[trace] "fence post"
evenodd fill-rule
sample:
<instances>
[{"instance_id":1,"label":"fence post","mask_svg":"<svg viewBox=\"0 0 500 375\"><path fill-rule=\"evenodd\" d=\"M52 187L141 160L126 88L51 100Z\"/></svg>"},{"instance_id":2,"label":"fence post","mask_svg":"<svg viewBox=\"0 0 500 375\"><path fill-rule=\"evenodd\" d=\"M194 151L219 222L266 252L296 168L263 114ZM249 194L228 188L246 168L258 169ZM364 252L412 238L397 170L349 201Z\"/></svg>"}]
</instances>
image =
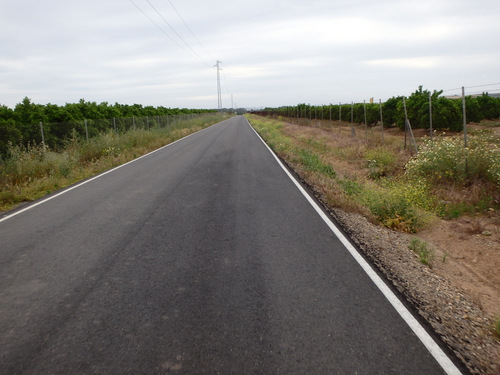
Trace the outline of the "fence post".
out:
<instances>
[{"instance_id":1,"label":"fence post","mask_svg":"<svg viewBox=\"0 0 500 375\"><path fill-rule=\"evenodd\" d=\"M383 115L382 104L381 99L379 99L380 111L380 115L381 127L382 137L383 145L385 145L384 132Z\"/></svg>"},{"instance_id":2,"label":"fence post","mask_svg":"<svg viewBox=\"0 0 500 375\"><path fill-rule=\"evenodd\" d=\"M339 102L339 126L341 126L342 115L341 111L342 109L341 102Z\"/></svg>"},{"instance_id":3,"label":"fence post","mask_svg":"<svg viewBox=\"0 0 500 375\"><path fill-rule=\"evenodd\" d=\"M406 105L405 98L406 97L403 97L403 101L405 116L405 148L406 150L407 138L407 133L409 133L408 139L409 137L409 139L410 144L411 143L413 139L413 142L415 148L415 152L418 153L416 142L413 136L413 132L412 131L410 122L408 118Z\"/></svg>"},{"instance_id":4,"label":"fence post","mask_svg":"<svg viewBox=\"0 0 500 375\"><path fill-rule=\"evenodd\" d=\"M433 130L432 107L432 95L433 94L429 93L429 108L430 126L430 137L432 141L433 135Z\"/></svg>"},{"instance_id":5,"label":"fence post","mask_svg":"<svg viewBox=\"0 0 500 375\"><path fill-rule=\"evenodd\" d=\"M341 102L339 102L339 119L338 123L339 127L339 134L343 133L342 132L341 114Z\"/></svg>"},{"instance_id":6,"label":"fence post","mask_svg":"<svg viewBox=\"0 0 500 375\"><path fill-rule=\"evenodd\" d=\"M351 105L351 133L352 137L355 137L356 133L355 129L353 125L354 113L354 105L352 100Z\"/></svg>"},{"instance_id":7,"label":"fence post","mask_svg":"<svg viewBox=\"0 0 500 375\"><path fill-rule=\"evenodd\" d=\"M43 128L43 124L44 123L40 122L40 126L42 141L42 146L45 146L44 132Z\"/></svg>"},{"instance_id":8,"label":"fence post","mask_svg":"<svg viewBox=\"0 0 500 375\"><path fill-rule=\"evenodd\" d=\"M462 95L463 123L464 139L464 143L466 149L468 146L467 135L466 116L466 108L465 91L463 85L462 88Z\"/></svg>"},{"instance_id":9,"label":"fence post","mask_svg":"<svg viewBox=\"0 0 500 375\"><path fill-rule=\"evenodd\" d=\"M86 134L86 140L88 143L89 138L88 131L87 119L84 119L85 130Z\"/></svg>"},{"instance_id":10,"label":"fence post","mask_svg":"<svg viewBox=\"0 0 500 375\"><path fill-rule=\"evenodd\" d=\"M365 136L366 140L368 139L368 135L367 122L366 105L366 101L365 100L363 101L364 107L364 118L365 132Z\"/></svg>"},{"instance_id":11,"label":"fence post","mask_svg":"<svg viewBox=\"0 0 500 375\"><path fill-rule=\"evenodd\" d=\"M464 145L465 149L467 149L468 145L467 135L466 116L466 109L465 90L463 86L462 87L462 98L463 116L463 120L464 140ZM466 177L468 177L469 170L468 163L468 155L467 150L464 151L466 151L465 156L465 169Z\"/></svg>"}]
</instances>

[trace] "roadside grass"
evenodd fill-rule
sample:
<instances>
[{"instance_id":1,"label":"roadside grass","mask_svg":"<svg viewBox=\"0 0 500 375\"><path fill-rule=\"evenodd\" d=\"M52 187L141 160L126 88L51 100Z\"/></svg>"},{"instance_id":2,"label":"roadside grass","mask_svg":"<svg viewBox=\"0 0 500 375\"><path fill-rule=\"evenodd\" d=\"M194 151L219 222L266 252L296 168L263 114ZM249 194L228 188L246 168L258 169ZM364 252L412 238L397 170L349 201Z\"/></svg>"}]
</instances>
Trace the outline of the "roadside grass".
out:
<instances>
[{"instance_id":1,"label":"roadside grass","mask_svg":"<svg viewBox=\"0 0 500 375\"><path fill-rule=\"evenodd\" d=\"M8 157L0 160L0 211L6 211L23 202L38 199L52 192L122 164L197 131L223 120L228 116L210 113L202 116L187 119L173 126L164 128L140 129L134 129L122 134L118 134L111 131L89 139L89 141L74 136L66 141L66 145L59 151L49 149L43 145L32 144L27 147L16 145L10 145Z\"/></svg>"},{"instance_id":2,"label":"roadside grass","mask_svg":"<svg viewBox=\"0 0 500 375\"><path fill-rule=\"evenodd\" d=\"M376 179L390 175L392 170L396 167L397 157L391 150L383 146L379 146L372 149L367 150L365 154L365 158L367 162L369 170L369 178Z\"/></svg>"},{"instance_id":3,"label":"roadside grass","mask_svg":"<svg viewBox=\"0 0 500 375\"><path fill-rule=\"evenodd\" d=\"M418 256L420 262L425 265L432 267L432 262L435 257L434 250L428 246L427 242L417 239L418 238L413 238L408 246L410 250L414 251Z\"/></svg>"},{"instance_id":4,"label":"roadside grass","mask_svg":"<svg viewBox=\"0 0 500 375\"><path fill-rule=\"evenodd\" d=\"M299 149L297 153L298 157L298 161L307 169L313 172L316 172L324 175L330 178L336 178L336 173L333 169L331 165L324 163L318 155L307 149Z\"/></svg>"},{"instance_id":5,"label":"roadside grass","mask_svg":"<svg viewBox=\"0 0 500 375\"><path fill-rule=\"evenodd\" d=\"M246 115L250 122L274 151L294 169L311 186L318 191L329 205L365 215L368 219L398 231L415 233L431 224L439 217L447 219L458 217L465 214L474 214L500 208L500 166L499 139L489 132L470 135L469 149L464 151L461 137L437 137L431 141L424 137L416 141L421 145L418 155L412 155L410 149L404 149L404 140L392 130L385 133L383 139L376 129L365 130L363 126L357 126L353 137L350 123L336 128L328 124L317 122L301 126L252 115ZM465 172L465 165L459 155L467 155L469 171Z\"/></svg>"}]
</instances>

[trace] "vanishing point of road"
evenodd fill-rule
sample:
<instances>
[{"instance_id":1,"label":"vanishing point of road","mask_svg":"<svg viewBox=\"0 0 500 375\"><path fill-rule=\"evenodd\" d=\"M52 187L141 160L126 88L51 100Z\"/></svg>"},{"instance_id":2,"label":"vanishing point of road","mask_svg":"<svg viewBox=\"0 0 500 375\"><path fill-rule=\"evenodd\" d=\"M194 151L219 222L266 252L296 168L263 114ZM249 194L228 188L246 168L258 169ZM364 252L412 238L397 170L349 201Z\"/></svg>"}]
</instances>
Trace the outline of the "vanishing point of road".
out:
<instances>
[{"instance_id":1,"label":"vanishing point of road","mask_svg":"<svg viewBox=\"0 0 500 375\"><path fill-rule=\"evenodd\" d=\"M290 176L244 118L238 115L118 168L0 217L0 374L426 374L459 374L456 367L417 323L394 295L361 264L345 239L336 235L333 225Z\"/></svg>"}]
</instances>

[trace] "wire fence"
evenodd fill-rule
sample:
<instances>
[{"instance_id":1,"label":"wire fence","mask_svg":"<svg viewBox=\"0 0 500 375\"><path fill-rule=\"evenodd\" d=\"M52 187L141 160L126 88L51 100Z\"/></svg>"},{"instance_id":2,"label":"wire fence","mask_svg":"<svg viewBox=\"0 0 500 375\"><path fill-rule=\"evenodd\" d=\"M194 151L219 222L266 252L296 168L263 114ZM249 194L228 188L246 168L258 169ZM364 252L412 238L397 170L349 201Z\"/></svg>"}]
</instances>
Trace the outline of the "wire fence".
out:
<instances>
[{"instance_id":1,"label":"wire fence","mask_svg":"<svg viewBox=\"0 0 500 375\"><path fill-rule=\"evenodd\" d=\"M49 146L56 146L65 139L73 137L78 137L87 140L100 134L111 131L118 133L123 133L132 130L148 130L171 127L175 127L180 125L188 120L214 115L214 113L197 113L193 114L187 114L156 116L135 117L102 119L87 119L67 122L47 123L40 122L38 125L32 125L33 128L38 127L39 132L33 132L32 141L36 143L42 143Z\"/></svg>"},{"instance_id":2,"label":"wire fence","mask_svg":"<svg viewBox=\"0 0 500 375\"><path fill-rule=\"evenodd\" d=\"M481 96L465 96L465 87L461 87L461 95L452 98L440 96L444 91L432 93L421 88L409 97L401 96L392 98L383 103L380 99L376 104L371 98L369 103L353 103L343 103L315 106L304 104L274 108L268 108L253 113L264 116L277 118L281 117L299 125L326 124L333 127L348 127L352 137L356 136L356 128L364 127L364 137L368 139L369 134L373 134L373 129L379 129L382 143L385 143L384 134L384 128L397 126L405 130L405 138L404 147L417 152L417 145L413 132L415 128L428 129L428 135L432 139L435 130L450 130L464 133L464 147L468 146L467 123L471 121L478 122L483 119L500 119L500 98L490 96L483 92ZM483 86L473 86L469 88L475 88Z\"/></svg>"}]
</instances>

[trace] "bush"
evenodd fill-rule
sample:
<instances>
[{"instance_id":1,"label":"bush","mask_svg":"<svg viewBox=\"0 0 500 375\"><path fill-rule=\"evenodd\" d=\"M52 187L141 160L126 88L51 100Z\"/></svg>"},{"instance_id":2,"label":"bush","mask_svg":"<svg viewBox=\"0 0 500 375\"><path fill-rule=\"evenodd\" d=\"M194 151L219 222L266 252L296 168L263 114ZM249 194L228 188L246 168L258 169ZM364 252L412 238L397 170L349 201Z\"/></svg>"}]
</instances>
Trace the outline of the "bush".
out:
<instances>
[{"instance_id":1,"label":"bush","mask_svg":"<svg viewBox=\"0 0 500 375\"><path fill-rule=\"evenodd\" d=\"M434 204L428 192L427 185L422 181L416 181L410 182L402 180L400 181L382 181L380 185L363 189L360 195L360 199L380 221L384 225L389 228L411 233L415 233L426 225L431 219L431 214L425 212L425 210L430 210Z\"/></svg>"},{"instance_id":2,"label":"bush","mask_svg":"<svg viewBox=\"0 0 500 375\"><path fill-rule=\"evenodd\" d=\"M484 180L491 181L500 185L500 147L497 139L493 136L486 133L479 133L468 138L468 147L464 148L464 139L460 136L445 138L439 138L431 140L426 140L420 148L419 153L406 164L406 173L409 177L424 178L434 183L458 183L462 184L471 182L475 180Z\"/></svg>"}]
</instances>

